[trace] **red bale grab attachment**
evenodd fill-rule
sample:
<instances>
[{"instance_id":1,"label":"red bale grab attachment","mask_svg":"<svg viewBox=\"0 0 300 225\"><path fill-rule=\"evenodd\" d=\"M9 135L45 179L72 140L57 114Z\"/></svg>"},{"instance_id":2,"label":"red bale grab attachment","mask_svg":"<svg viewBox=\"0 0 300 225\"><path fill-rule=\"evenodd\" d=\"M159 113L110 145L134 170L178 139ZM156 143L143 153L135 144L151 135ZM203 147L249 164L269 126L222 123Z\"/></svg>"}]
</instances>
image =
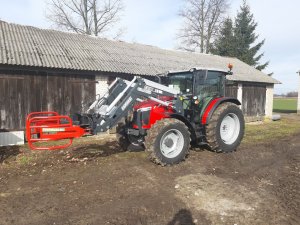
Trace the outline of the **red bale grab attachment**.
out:
<instances>
[{"instance_id":1,"label":"red bale grab attachment","mask_svg":"<svg viewBox=\"0 0 300 225\"><path fill-rule=\"evenodd\" d=\"M74 138L81 137L89 132L79 126L73 125L72 119L68 116L59 115L57 112L33 112L28 115L26 121L26 137L30 148L34 150L57 150L69 147L72 143ZM37 145L34 143L48 143L50 142L56 145L48 146L49 145L43 146ZM63 144L56 142L60 140L68 140L68 142Z\"/></svg>"}]
</instances>

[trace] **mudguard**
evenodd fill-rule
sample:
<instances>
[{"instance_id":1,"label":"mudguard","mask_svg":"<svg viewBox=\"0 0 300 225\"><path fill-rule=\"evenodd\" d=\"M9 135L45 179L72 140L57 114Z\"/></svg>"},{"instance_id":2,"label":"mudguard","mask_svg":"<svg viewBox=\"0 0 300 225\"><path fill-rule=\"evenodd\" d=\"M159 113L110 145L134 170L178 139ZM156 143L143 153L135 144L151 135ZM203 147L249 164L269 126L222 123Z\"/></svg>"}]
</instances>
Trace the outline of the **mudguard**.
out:
<instances>
[{"instance_id":1,"label":"mudguard","mask_svg":"<svg viewBox=\"0 0 300 225\"><path fill-rule=\"evenodd\" d=\"M177 113L174 113L169 115L171 116L169 117L177 119L183 122L188 128L191 134L191 140L194 141L196 140L196 135L194 127L192 125L188 119L182 115Z\"/></svg>"},{"instance_id":2,"label":"mudguard","mask_svg":"<svg viewBox=\"0 0 300 225\"><path fill-rule=\"evenodd\" d=\"M201 121L202 125L207 125L213 113L217 107L221 104L225 102L231 102L237 105L241 105L240 101L238 99L229 97L222 97L220 98L216 98L210 101L210 102L207 106L203 113Z\"/></svg>"}]
</instances>

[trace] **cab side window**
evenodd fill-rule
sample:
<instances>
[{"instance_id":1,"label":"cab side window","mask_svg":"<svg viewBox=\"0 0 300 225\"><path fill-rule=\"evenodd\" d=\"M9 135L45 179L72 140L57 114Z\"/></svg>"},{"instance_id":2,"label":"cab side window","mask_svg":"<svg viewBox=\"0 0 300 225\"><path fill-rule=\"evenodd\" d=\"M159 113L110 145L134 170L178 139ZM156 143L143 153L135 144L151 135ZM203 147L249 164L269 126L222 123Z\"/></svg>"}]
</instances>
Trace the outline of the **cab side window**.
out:
<instances>
[{"instance_id":1,"label":"cab side window","mask_svg":"<svg viewBox=\"0 0 300 225\"><path fill-rule=\"evenodd\" d=\"M223 85L224 80L224 76L222 72L216 71L206 71L202 70L204 71L198 71L196 75L196 85L195 94L200 97L208 97L221 96L224 94Z\"/></svg>"}]
</instances>

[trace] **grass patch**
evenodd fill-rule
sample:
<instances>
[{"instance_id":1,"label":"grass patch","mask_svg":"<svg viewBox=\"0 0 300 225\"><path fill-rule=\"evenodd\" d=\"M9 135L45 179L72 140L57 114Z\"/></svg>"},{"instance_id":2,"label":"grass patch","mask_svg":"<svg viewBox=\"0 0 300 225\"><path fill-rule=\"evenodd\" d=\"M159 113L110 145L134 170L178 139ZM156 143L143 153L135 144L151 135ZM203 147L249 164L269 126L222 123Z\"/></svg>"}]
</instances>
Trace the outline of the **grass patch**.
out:
<instances>
[{"instance_id":1,"label":"grass patch","mask_svg":"<svg viewBox=\"0 0 300 225\"><path fill-rule=\"evenodd\" d=\"M101 144L106 142L107 141L111 140L111 138L115 136L113 136L106 134L102 134L104 135L87 136L89 137L74 138L73 141L72 145L69 148L77 147L82 146L86 146L94 144ZM64 140L51 141L37 142L33 144L36 147L49 147L67 145L65 144L69 143L69 139L62 139ZM22 148L23 150L27 150L30 149L28 143L26 143ZM68 148L63 148L66 149Z\"/></svg>"},{"instance_id":2,"label":"grass patch","mask_svg":"<svg viewBox=\"0 0 300 225\"><path fill-rule=\"evenodd\" d=\"M281 138L289 136L294 134L298 132L300 132L300 121L299 119L283 118L281 120L277 121L264 122L263 124L254 125L248 124L246 126L245 139L244 137L243 143L251 143L264 142L276 140L281 140Z\"/></svg>"},{"instance_id":3,"label":"grass patch","mask_svg":"<svg viewBox=\"0 0 300 225\"><path fill-rule=\"evenodd\" d=\"M297 99L295 98L274 98L273 106L273 110L274 112L289 113L293 113L297 112Z\"/></svg>"},{"instance_id":4,"label":"grass patch","mask_svg":"<svg viewBox=\"0 0 300 225\"><path fill-rule=\"evenodd\" d=\"M22 155L18 157L17 158L17 162L22 165L28 165L33 159L33 157L28 155Z\"/></svg>"}]
</instances>

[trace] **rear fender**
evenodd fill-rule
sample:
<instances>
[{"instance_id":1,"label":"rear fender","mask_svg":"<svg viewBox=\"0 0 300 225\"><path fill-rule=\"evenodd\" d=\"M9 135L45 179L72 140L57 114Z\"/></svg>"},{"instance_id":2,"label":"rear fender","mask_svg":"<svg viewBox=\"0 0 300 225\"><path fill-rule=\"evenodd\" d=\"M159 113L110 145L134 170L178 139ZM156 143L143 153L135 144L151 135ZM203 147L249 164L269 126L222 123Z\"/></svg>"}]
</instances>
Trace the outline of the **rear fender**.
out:
<instances>
[{"instance_id":1,"label":"rear fender","mask_svg":"<svg viewBox=\"0 0 300 225\"><path fill-rule=\"evenodd\" d=\"M212 100L211 101L207 106L205 110L204 111L201 121L202 125L207 125L213 113L217 107L221 104L226 102L230 102L235 104L237 105L241 105L240 101L238 99L229 97L222 97L220 98L216 98Z\"/></svg>"}]
</instances>

